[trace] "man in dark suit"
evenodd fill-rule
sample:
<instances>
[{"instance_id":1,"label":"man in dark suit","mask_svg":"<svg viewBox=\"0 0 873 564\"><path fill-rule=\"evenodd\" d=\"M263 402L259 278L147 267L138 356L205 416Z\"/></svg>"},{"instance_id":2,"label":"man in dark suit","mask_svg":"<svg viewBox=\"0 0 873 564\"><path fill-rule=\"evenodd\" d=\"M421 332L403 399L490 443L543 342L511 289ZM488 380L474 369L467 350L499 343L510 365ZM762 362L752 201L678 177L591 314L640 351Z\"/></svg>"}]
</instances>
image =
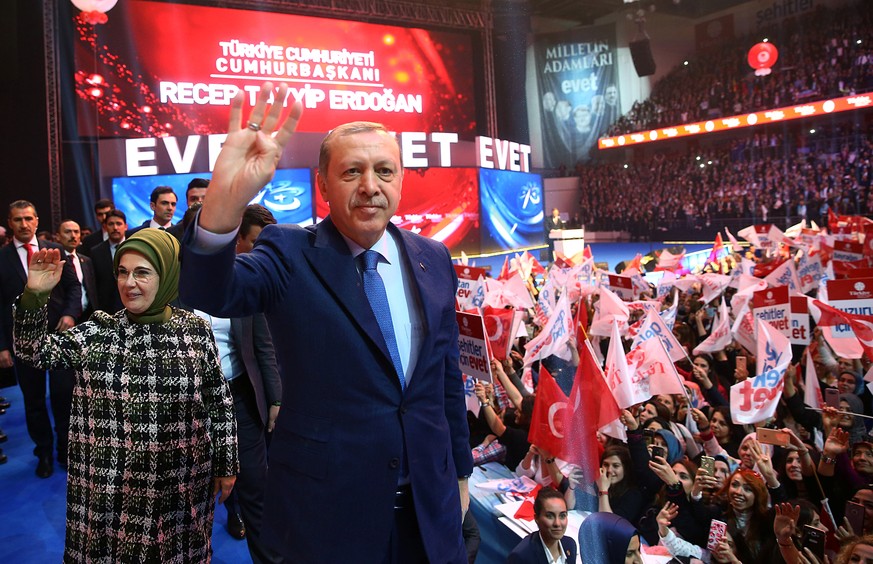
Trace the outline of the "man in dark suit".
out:
<instances>
[{"instance_id":1,"label":"man in dark suit","mask_svg":"<svg viewBox=\"0 0 873 564\"><path fill-rule=\"evenodd\" d=\"M576 542L570 537L565 536L568 520L568 515L566 503L562 494L552 488L548 487L540 490L534 502L534 514L538 530L524 538L512 551L507 560L507 564L547 564L552 563L571 564L576 562L577 554Z\"/></svg>"},{"instance_id":2,"label":"man in dark suit","mask_svg":"<svg viewBox=\"0 0 873 564\"><path fill-rule=\"evenodd\" d=\"M55 234L56 240L65 250L64 260L72 263L82 291L82 313L77 320L77 324L87 321L95 310L99 309L97 285L93 265L90 258L79 254L80 244L80 227L75 221L67 219L62 221Z\"/></svg>"},{"instance_id":3,"label":"man in dark suit","mask_svg":"<svg viewBox=\"0 0 873 564\"><path fill-rule=\"evenodd\" d=\"M78 253L85 256L90 256L90 252L93 247L108 239L108 233L104 226L105 219L109 211L114 210L114 203L109 199L100 199L95 203L94 210L96 222L95 230L90 234L82 238L81 244Z\"/></svg>"},{"instance_id":4,"label":"man in dark suit","mask_svg":"<svg viewBox=\"0 0 873 564\"><path fill-rule=\"evenodd\" d=\"M267 448L265 432L272 432L281 406L282 387L272 339L264 314L240 318L225 319L214 317L200 311L195 312L210 321L221 359L222 368L233 395L239 445L240 471L233 491L224 504L228 513L227 530L235 539L247 538L250 554L255 564L282 561L276 554L265 548L260 540L267 471ZM249 252L250 247L240 246L243 230L247 233L277 223L268 209L255 203L248 206L243 216L236 249L237 253ZM195 201L190 209L198 208L203 204Z\"/></svg>"},{"instance_id":5,"label":"man in dark suit","mask_svg":"<svg viewBox=\"0 0 873 564\"><path fill-rule=\"evenodd\" d=\"M0 305L3 309L0 327L0 367L7 368L14 365L16 376L22 391L25 408L25 420L29 435L35 444L34 453L38 459L36 475L47 479L53 472L53 454L55 441L46 405L46 372L29 366L12 354L12 304L23 291L26 282L30 256L39 249L50 248L62 249L61 245L36 239L36 233L39 220L34 204L24 200L18 200L9 205L8 222L14 237L13 242L0 249ZM51 330L63 331L72 327L81 313L81 289L72 264L68 261L64 265L61 281L51 293L48 306L48 323ZM72 397L73 381L68 371L49 371L49 389L57 439L58 461L66 465L68 431Z\"/></svg>"},{"instance_id":6,"label":"man in dark suit","mask_svg":"<svg viewBox=\"0 0 873 564\"><path fill-rule=\"evenodd\" d=\"M123 307L119 293L115 275L114 262L115 249L124 241L127 228L126 215L119 209L109 211L103 225L108 234L108 239L94 247L91 254L97 286L97 300L102 310L111 313L119 312Z\"/></svg>"},{"instance_id":7,"label":"man in dark suit","mask_svg":"<svg viewBox=\"0 0 873 564\"><path fill-rule=\"evenodd\" d=\"M125 237L129 237L140 230L149 227L166 230L171 227L177 204L177 196L171 187L167 186L158 186L151 192L150 199L150 207L153 213L153 217L145 221L139 226L129 230Z\"/></svg>"},{"instance_id":8,"label":"man in dark suit","mask_svg":"<svg viewBox=\"0 0 873 564\"><path fill-rule=\"evenodd\" d=\"M186 190L186 211L192 209L192 207L202 205L209 184L209 180L204 178L195 178L190 181ZM181 241L186 226L183 220L167 229L167 231Z\"/></svg>"},{"instance_id":9,"label":"man in dark suit","mask_svg":"<svg viewBox=\"0 0 873 564\"><path fill-rule=\"evenodd\" d=\"M472 470L454 305L457 282L448 251L442 244L396 228L390 221L399 202L403 172L398 142L382 125L360 122L337 127L323 141L316 178L320 192L331 207L331 215L315 227L266 226L252 252L234 257L236 232L244 207L272 177L282 149L290 138L302 111L299 102L274 136L282 104L265 109L272 85L263 85L247 126L241 126L242 95L232 101L230 132L219 157L202 210L184 237L180 299L210 313L232 317L265 311L284 373L282 407L271 444L262 540L291 562L339 562L352 557L358 562L467 562L460 526L469 502L467 478ZM341 543L331 523L351 518L355 524L344 528ZM275 99L284 100L288 87L280 86Z\"/></svg>"}]
</instances>

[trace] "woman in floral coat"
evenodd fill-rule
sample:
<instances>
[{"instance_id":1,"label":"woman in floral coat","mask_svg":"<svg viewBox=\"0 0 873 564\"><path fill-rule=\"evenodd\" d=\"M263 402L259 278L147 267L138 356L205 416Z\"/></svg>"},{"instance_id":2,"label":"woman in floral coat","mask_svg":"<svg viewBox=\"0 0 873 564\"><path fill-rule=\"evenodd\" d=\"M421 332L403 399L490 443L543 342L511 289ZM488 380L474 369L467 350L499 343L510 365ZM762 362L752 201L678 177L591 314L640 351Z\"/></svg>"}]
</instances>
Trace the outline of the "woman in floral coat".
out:
<instances>
[{"instance_id":1,"label":"woman in floral coat","mask_svg":"<svg viewBox=\"0 0 873 564\"><path fill-rule=\"evenodd\" d=\"M231 395L221 371L214 339L207 323L195 315L168 305L177 295L179 268L179 245L174 237L161 230L143 229L119 246L115 259L118 287L125 309L112 316L98 310L90 321L58 334L48 334L45 303L52 288L58 283L63 264L57 251L41 250L32 257L26 289L15 309L15 354L39 368L72 368L77 372L70 425L65 562L208 562L211 556L211 537L215 495L220 489L222 502L232 488L238 468L236 428Z\"/></svg>"}]
</instances>

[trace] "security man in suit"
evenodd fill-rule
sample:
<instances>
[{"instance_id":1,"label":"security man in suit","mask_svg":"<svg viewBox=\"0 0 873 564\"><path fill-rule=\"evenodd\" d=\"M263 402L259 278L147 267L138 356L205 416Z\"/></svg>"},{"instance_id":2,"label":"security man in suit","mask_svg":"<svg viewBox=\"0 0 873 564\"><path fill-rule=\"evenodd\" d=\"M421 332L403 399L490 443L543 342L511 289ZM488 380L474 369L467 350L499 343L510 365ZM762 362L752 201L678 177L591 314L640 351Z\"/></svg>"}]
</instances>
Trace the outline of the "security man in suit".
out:
<instances>
[{"instance_id":1,"label":"security man in suit","mask_svg":"<svg viewBox=\"0 0 873 564\"><path fill-rule=\"evenodd\" d=\"M177 204L177 197L171 186L158 186L150 193L150 208L154 214L151 219L144 221L141 225L129 230L126 234L127 238L140 230L148 227L165 230L171 227Z\"/></svg>"},{"instance_id":2,"label":"security man in suit","mask_svg":"<svg viewBox=\"0 0 873 564\"><path fill-rule=\"evenodd\" d=\"M97 301L100 305L100 309L109 313L115 313L123 308L116 280L114 266L114 258L117 247L124 242L127 229L126 215L121 210L113 209L107 215L103 226L108 234L108 239L93 248L91 254L94 270L98 294Z\"/></svg>"},{"instance_id":3,"label":"security man in suit","mask_svg":"<svg viewBox=\"0 0 873 564\"><path fill-rule=\"evenodd\" d=\"M399 203L403 173L398 141L380 124L357 122L337 127L323 140L316 179L320 192L332 209L329 217L314 227L266 226L250 253L234 256L236 234L244 207L271 178L301 115L303 105L295 102L289 118L280 126L281 103L266 108L273 84L264 84L247 123L242 124L242 95L232 101L230 132L218 158L202 210L184 236L180 299L211 314L235 317L265 311L283 371L282 407L271 443L262 541L290 562L340 562L350 557L360 563L467 562L460 525L469 503L467 479L472 470L454 303L457 281L448 251L443 244L397 228L390 221ZM338 542L335 528L325 524L352 519ZM286 84L275 91L276 100L285 100Z\"/></svg>"},{"instance_id":4,"label":"security man in suit","mask_svg":"<svg viewBox=\"0 0 873 564\"><path fill-rule=\"evenodd\" d=\"M196 309L197 314L209 321L218 347L222 370L233 395L239 445L240 471L233 491L224 504L228 512L227 528L232 537L247 538L251 558L255 564L281 561L277 554L264 547L260 539L267 471L267 448L265 432L272 432L281 406L282 387L273 342L264 314L229 319L213 316ZM275 224L276 220L266 208L257 204L248 205L243 217L236 247L237 254L251 250L243 242L243 232L259 231L267 225ZM191 209L199 208L201 204L194 202Z\"/></svg>"},{"instance_id":5,"label":"security man in suit","mask_svg":"<svg viewBox=\"0 0 873 564\"><path fill-rule=\"evenodd\" d=\"M75 271L82 290L82 313L77 321L77 324L88 320L94 311L101 308L98 302L97 284L93 265L89 257L79 254L81 233L79 224L72 220L68 219L62 221L55 234L56 240L64 249L66 253L64 259L71 262Z\"/></svg>"},{"instance_id":6,"label":"security man in suit","mask_svg":"<svg viewBox=\"0 0 873 564\"><path fill-rule=\"evenodd\" d=\"M109 211L115 209L113 201L109 199L99 199L94 206L94 212L97 223L94 231L90 234L82 238L81 244L78 251L79 255L89 256L92 248L108 239L108 233L104 227L105 219Z\"/></svg>"},{"instance_id":7,"label":"security man in suit","mask_svg":"<svg viewBox=\"0 0 873 564\"><path fill-rule=\"evenodd\" d=\"M36 234L39 221L35 206L27 200L16 200L9 205L8 223L13 233L13 243L0 248L0 306L3 310L0 325L0 368L14 367L17 379L21 388L25 407L25 420L29 435L35 444L34 453L38 459L36 476L47 479L54 472L54 458L55 438L46 406L46 371L29 366L12 354L12 305L24 289L30 257L38 250L48 248L63 249L58 244L37 239ZM58 331L63 331L73 326L81 314L81 287L70 261L64 264L61 281L51 293L48 308L49 328ZM69 422L74 382L67 371L49 371L49 387L52 413L55 424L58 462L66 464Z\"/></svg>"}]
</instances>

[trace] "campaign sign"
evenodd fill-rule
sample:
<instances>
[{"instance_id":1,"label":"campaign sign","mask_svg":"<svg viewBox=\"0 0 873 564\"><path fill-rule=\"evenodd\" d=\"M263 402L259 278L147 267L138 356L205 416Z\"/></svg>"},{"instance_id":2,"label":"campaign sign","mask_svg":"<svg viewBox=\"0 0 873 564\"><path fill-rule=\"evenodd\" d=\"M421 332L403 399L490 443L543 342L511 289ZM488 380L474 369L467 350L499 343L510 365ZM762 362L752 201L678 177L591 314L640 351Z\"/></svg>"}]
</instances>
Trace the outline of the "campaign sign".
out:
<instances>
[{"instance_id":1,"label":"campaign sign","mask_svg":"<svg viewBox=\"0 0 873 564\"><path fill-rule=\"evenodd\" d=\"M773 224L768 223L764 224L758 224L754 225L754 230L757 235L761 248L767 248L774 245L776 241L772 241L770 237L771 228L773 227Z\"/></svg>"},{"instance_id":2,"label":"campaign sign","mask_svg":"<svg viewBox=\"0 0 873 564\"><path fill-rule=\"evenodd\" d=\"M792 345L807 345L811 342L810 323L810 318L808 306L808 299L804 296L790 296L791 325L790 333L788 336Z\"/></svg>"},{"instance_id":3,"label":"campaign sign","mask_svg":"<svg viewBox=\"0 0 873 564\"><path fill-rule=\"evenodd\" d=\"M629 277L618 275L608 274L608 283L611 291L612 291L624 301L630 301L634 299L634 289L633 280Z\"/></svg>"},{"instance_id":4,"label":"campaign sign","mask_svg":"<svg viewBox=\"0 0 873 564\"><path fill-rule=\"evenodd\" d=\"M829 305L848 313L859 315L873 315L873 278L856 278L852 279L828 280L827 287ZM852 329L848 324L841 324L830 327L832 338L856 338Z\"/></svg>"},{"instance_id":5,"label":"campaign sign","mask_svg":"<svg viewBox=\"0 0 873 564\"><path fill-rule=\"evenodd\" d=\"M805 294L814 289L818 288L822 273L822 265L819 253L811 257L808 253L804 253L800 258L797 265L797 274L801 285L800 292Z\"/></svg>"},{"instance_id":6,"label":"campaign sign","mask_svg":"<svg viewBox=\"0 0 873 564\"><path fill-rule=\"evenodd\" d=\"M461 312L456 312L456 317L459 329L459 350L460 354L459 365L462 372L481 380L491 382L492 378L484 322L481 315Z\"/></svg>"},{"instance_id":7,"label":"campaign sign","mask_svg":"<svg viewBox=\"0 0 873 564\"><path fill-rule=\"evenodd\" d=\"M479 279L484 280L487 270L484 268L460 265L454 265L458 281L457 297L459 304L466 304L477 292L480 286Z\"/></svg>"},{"instance_id":8,"label":"campaign sign","mask_svg":"<svg viewBox=\"0 0 873 564\"><path fill-rule=\"evenodd\" d=\"M756 375L731 386L730 393L731 414L735 423L752 424L765 420L773 416L782 393L785 372L792 358L791 348L788 339L772 326L759 320L756 324L757 339L756 354Z\"/></svg>"},{"instance_id":9,"label":"campaign sign","mask_svg":"<svg viewBox=\"0 0 873 564\"><path fill-rule=\"evenodd\" d=\"M764 289L753 293L753 312L755 317L763 322L767 322L785 336L790 339L791 335L791 326L789 292L788 286L779 286L772 288Z\"/></svg>"},{"instance_id":10,"label":"campaign sign","mask_svg":"<svg viewBox=\"0 0 873 564\"><path fill-rule=\"evenodd\" d=\"M858 261L864 258L864 246L862 243L854 241L846 241L836 240L834 243L832 260L850 262Z\"/></svg>"}]
</instances>

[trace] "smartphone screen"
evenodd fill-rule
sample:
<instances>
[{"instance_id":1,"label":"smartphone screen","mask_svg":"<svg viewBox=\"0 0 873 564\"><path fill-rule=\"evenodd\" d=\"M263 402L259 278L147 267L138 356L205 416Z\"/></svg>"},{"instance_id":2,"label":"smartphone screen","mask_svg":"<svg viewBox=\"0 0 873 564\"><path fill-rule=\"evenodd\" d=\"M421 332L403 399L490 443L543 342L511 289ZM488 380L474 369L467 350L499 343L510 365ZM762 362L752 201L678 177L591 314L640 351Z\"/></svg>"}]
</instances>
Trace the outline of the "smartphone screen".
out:
<instances>
[{"instance_id":1,"label":"smartphone screen","mask_svg":"<svg viewBox=\"0 0 873 564\"><path fill-rule=\"evenodd\" d=\"M736 368L745 371L747 371L747 357L745 356L737 356L736 359Z\"/></svg>"},{"instance_id":2,"label":"smartphone screen","mask_svg":"<svg viewBox=\"0 0 873 564\"><path fill-rule=\"evenodd\" d=\"M855 534L859 536L864 534L865 507L861 504L850 501L846 503L845 511L845 515Z\"/></svg>"},{"instance_id":3,"label":"smartphone screen","mask_svg":"<svg viewBox=\"0 0 873 564\"><path fill-rule=\"evenodd\" d=\"M761 443L785 447L790 443L790 435L784 431L766 428L757 428L756 430L757 440Z\"/></svg>"},{"instance_id":4,"label":"smartphone screen","mask_svg":"<svg viewBox=\"0 0 873 564\"><path fill-rule=\"evenodd\" d=\"M714 458L707 456L701 456L701 463L700 468L709 476L714 476Z\"/></svg>"},{"instance_id":5,"label":"smartphone screen","mask_svg":"<svg viewBox=\"0 0 873 564\"><path fill-rule=\"evenodd\" d=\"M804 547L809 549L818 559L823 561L825 552L825 533L819 529L816 528L809 525L804 525Z\"/></svg>"},{"instance_id":6,"label":"smartphone screen","mask_svg":"<svg viewBox=\"0 0 873 564\"><path fill-rule=\"evenodd\" d=\"M664 448L660 446L651 446L651 456L653 460L656 457L660 457L666 459L666 452Z\"/></svg>"}]
</instances>

